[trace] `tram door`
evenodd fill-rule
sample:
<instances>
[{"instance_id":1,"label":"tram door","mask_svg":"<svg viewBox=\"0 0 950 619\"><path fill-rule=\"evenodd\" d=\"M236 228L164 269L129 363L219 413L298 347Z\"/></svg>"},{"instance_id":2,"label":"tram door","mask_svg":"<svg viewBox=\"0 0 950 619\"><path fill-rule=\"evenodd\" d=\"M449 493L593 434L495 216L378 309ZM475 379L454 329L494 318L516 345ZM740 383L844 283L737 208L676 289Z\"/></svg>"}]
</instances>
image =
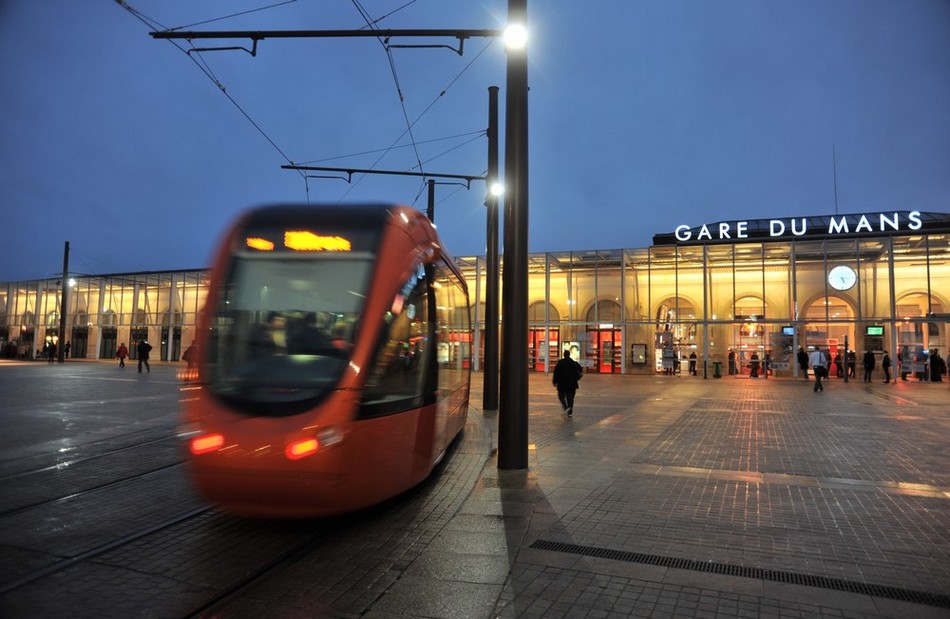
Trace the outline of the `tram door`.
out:
<instances>
[{"instance_id":1,"label":"tram door","mask_svg":"<svg viewBox=\"0 0 950 619\"><path fill-rule=\"evenodd\" d=\"M621 329L596 329L587 332L591 355L594 359L598 373L621 373L622 353Z\"/></svg>"}]
</instances>

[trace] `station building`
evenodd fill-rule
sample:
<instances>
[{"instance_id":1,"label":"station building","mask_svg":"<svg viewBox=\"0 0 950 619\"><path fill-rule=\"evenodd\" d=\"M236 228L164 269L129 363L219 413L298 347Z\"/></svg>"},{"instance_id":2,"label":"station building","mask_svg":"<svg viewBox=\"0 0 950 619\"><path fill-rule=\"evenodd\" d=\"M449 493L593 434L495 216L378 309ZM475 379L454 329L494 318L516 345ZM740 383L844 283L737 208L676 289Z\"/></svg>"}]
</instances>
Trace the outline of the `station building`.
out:
<instances>
[{"instance_id":1,"label":"station building","mask_svg":"<svg viewBox=\"0 0 950 619\"><path fill-rule=\"evenodd\" d=\"M795 351L828 348L833 356L845 349L875 352L879 361L885 349L908 375L926 377L925 365L932 350L946 357L950 322L950 214L895 210L891 212L717 222L698 226L679 225L674 231L655 235L652 247L641 249L606 249L531 254L529 258L529 367L534 371L550 371L564 349L570 349L588 372L616 374L687 373L690 355L696 354L697 375L731 374L729 358L735 356L735 376L747 376L753 355L770 368L766 376L798 376ZM35 357L47 342L59 341L61 300L66 296L65 337L72 358L112 358L120 341L129 344L143 338L154 344L153 357L175 362L194 337L197 315L208 292L208 274L203 268L183 271L73 276L65 286L60 278L0 283L0 347L6 356ZM456 342L455 346L474 346L476 370L483 366L484 346L486 258L463 257L456 260L468 282L476 331L472 342Z\"/></svg>"}]
</instances>

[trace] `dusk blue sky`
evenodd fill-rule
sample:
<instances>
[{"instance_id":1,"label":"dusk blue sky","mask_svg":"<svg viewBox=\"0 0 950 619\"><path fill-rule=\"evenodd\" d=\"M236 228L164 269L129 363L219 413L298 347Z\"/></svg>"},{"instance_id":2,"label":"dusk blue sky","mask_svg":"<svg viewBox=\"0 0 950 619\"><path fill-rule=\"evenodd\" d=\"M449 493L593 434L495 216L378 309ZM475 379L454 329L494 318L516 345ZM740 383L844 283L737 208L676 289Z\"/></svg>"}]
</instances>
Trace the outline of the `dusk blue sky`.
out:
<instances>
[{"instance_id":1,"label":"dusk blue sky","mask_svg":"<svg viewBox=\"0 0 950 619\"><path fill-rule=\"evenodd\" d=\"M462 56L445 49L394 49L389 57L378 39L268 39L259 44L257 57L236 50L187 55L171 43L149 37L151 28L113 0L0 0L0 214L0 281L52 277L61 272L64 240L71 243L70 271L91 274L207 267L213 247L231 219L250 206L276 202L392 201L426 207L422 179L376 175L342 181L307 178L279 167L288 163L409 171L420 163L427 172L480 175L486 172L488 86L501 86L501 118L504 122L505 55L500 40L468 39ZM529 0L529 127L530 141L529 248L531 252L648 247L654 234L720 221L835 214L835 166L838 214L914 210L950 213L950 2L944 0L625 0L619 1ZM128 5L161 26L198 30L353 29L365 27L367 14L381 28L503 28L507 12L507 0L301 0L223 20L199 23L273 4L280 0L128 0ZM436 223L450 251L458 257L485 254L485 184L476 181L470 188L437 185ZM246 40L199 44L250 45ZM210 72L233 101L199 67Z\"/></svg>"}]
</instances>

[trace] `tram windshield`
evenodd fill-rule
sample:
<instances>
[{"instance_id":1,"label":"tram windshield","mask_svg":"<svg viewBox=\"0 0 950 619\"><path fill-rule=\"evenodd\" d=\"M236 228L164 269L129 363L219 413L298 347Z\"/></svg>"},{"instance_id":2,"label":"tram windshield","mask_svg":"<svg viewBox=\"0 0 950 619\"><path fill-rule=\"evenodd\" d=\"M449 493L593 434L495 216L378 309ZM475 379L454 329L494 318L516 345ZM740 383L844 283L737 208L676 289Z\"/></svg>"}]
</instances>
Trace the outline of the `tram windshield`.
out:
<instances>
[{"instance_id":1,"label":"tram windshield","mask_svg":"<svg viewBox=\"0 0 950 619\"><path fill-rule=\"evenodd\" d=\"M280 416L299 412L332 390L345 369L363 307L374 257L368 253L349 253L344 256L301 257L284 255L238 255L233 261L228 280L221 289L206 358L210 391L238 406L256 414Z\"/></svg>"}]
</instances>

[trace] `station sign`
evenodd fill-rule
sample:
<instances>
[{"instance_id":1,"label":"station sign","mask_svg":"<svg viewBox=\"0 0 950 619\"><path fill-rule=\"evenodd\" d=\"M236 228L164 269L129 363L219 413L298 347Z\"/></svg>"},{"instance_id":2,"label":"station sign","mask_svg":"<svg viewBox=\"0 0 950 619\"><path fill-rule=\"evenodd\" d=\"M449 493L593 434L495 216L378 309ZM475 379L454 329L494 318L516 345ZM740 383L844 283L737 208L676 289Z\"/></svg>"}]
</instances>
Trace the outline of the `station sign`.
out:
<instances>
[{"instance_id":1,"label":"station sign","mask_svg":"<svg viewBox=\"0 0 950 619\"><path fill-rule=\"evenodd\" d=\"M698 226L680 225L671 233L654 235L654 245L694 245L773 241L841 239L892 236L920 233L932 234L950 232L950 214L928 213L917 211L895 211L889 212L786 218L726 221Z\"/></svg>"}]
</instances>

